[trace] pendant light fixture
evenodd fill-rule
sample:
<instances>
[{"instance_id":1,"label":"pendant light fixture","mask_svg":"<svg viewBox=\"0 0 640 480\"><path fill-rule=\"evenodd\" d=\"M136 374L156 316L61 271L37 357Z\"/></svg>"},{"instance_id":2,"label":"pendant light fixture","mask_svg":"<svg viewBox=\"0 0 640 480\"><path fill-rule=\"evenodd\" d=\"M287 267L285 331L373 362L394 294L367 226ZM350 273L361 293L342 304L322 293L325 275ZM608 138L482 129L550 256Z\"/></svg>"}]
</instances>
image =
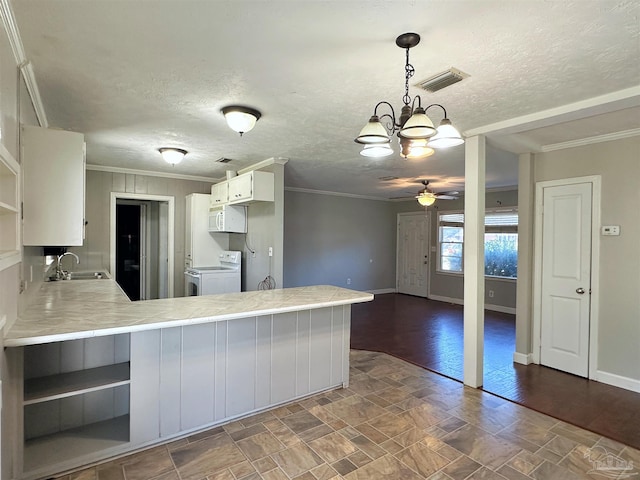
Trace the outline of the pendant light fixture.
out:
<instances>
[{"instance_id":1,"label":"pendant light fixture","mask_svg":"<svg viewBox=\"0 0 640 480\"><path fill-rule=\"evenodd\" d=\"M384 156L389 154L391 140L390 136L397 132L400 144L400 154L406 158L421 158L433 154L433 148L444 148L461 144L465 141L448 118L445 108L439 104L433 104L423 108L421 104L421 99L418 94L412 99L409 94L409 81L415 72L414 68L409 62L409 50L419 44L420 36L416 33L404 33L396 38L396 45L406 50L405 77L405 92L402 99L404 104L398 118L392 105L386 101L379 102L374 109L374 113L354 141L365 146L360 155L369 156ZM444 117L437 129L434 126L433 122L427 115L427 111L433 107L441 107ZM390 113L378 114L378 107L388 106ZM385 145L389 148L379 148Z\"/></svg>"},{"instance_id":2,"label":"pendant light fixture","mask_svg":"<svg viewBox=\"0 0 640 480\"><path fill-rule=\"evenodd\" d=\"M182 161L184 157L188 152L185 149L167 147L163 147L158 149L165 161L172 165L176 165Z\"/></svg>"},{"instance_id":3,"label":"pendant light fixture","mask_svg":"<svg viewBox=\"0 0 640 480\"><path fill-rule=\"evenodd\" d=\"M256 123L261 118L261 113L257 110L250 107L236 105L233 105L222 108L221 113L224 115L228 125L231 129L239 133L241 137L245 133L253 129Z\"/></svg>"}]
</instances>

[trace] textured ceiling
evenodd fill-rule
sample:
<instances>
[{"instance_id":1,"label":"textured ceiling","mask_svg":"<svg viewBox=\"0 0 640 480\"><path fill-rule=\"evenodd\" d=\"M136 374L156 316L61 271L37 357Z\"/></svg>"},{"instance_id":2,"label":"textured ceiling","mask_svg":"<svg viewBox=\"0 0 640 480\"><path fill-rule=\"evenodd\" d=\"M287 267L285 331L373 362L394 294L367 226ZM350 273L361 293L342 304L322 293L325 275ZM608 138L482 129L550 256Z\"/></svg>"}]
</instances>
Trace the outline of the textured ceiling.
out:
<instances>
[{"instance_id":1,"label":"textured ceiling","mask_svg":"<svg viewBox=\"0 0 640 480\"><path fill-rule=\"evenodd\" d=\"M287 157L286 186L389 198L405 195L418 178L430 178L436 190L463 189L464 176L464 146L441 150L424 160L403 160L398 154L381 160L363 158L353 140L380 100L387 100L399 109L404 88L404 51L395 46L395 36L411 30L422 35L421 43L410 51L416 72L412 84L454 66L471 77L432 95L422 91L423 103L443 103L453 123L462 131L488 134L487 187L499 187L517 184L517 152L553 144L640 127L640 3L636 1L544 0L325 1L57 0L11 0L28 59L32 64L50 126L85 133L89 164L222 178L226 169L237 170L270 157ZM219 109L233 103L250 105L264 113L255 128L241 138L227 127ZM162 161L156 149L174 145L190 152L181 165L172 167ZM547 122L526 122L527 116L572 104L570 116L557 115ZM609 123L589 116L598 114L614 117ZM220 156L234 159L227 165L213 162ZM399 181L381 182L379 177L397 176ZM629 91L612 102L611 93ZM603 98L584 108L584 104L595 97ZM411 95L422 92L412 86ZM441 120L435 110L434 123Z\"/></svg>"}]
</instances>

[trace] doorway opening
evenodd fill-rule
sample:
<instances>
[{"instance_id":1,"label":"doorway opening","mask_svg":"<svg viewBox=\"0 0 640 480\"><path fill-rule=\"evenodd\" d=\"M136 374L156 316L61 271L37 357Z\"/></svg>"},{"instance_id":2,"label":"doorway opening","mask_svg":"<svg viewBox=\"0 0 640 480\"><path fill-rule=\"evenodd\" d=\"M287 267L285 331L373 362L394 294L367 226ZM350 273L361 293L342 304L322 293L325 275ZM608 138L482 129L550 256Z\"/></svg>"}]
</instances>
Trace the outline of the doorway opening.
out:
<instances>
[{"instance_id":1,"label":"doorway opening","mask_svg":"<svg viewBox=\"0 0 640 480\"><path fill-rule=\"evenodd\" d=\"M132 301L174 297L174 254L173 250L174 226L174 198L154 195L117 193L111 192L111 221L110 270L116 281Z\"/></svg>"}]
</instances>

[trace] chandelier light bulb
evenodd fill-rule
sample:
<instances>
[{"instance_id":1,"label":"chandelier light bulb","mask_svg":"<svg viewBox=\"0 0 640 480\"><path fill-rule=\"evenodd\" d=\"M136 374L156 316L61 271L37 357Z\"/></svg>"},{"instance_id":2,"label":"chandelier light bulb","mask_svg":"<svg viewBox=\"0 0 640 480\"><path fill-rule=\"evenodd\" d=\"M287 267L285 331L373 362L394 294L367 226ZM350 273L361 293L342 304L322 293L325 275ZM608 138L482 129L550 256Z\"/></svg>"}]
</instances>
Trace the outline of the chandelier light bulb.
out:
<instances>
[{"instance_id":1,"label":"chandelier light bulb","mask_svg":"<svg viewBox=\"0 0 640 480\"><path fill-rule=\"evenodd\" d=\"M363 156L370 157L384 157L393 154L393 150L389 144L383 144L379 145L373 144L368 145L364 145L363 150L359 153Z\"/></svg>"},{"instance_id":2,"label":"chandelier light bulb","mask_svg":"<svg viewBox=\"0 0 640 480\"><path fill-rule=\"evenodd\" d=\"M462 144L464 141L457 129L452 125L450 119L444 118L437 129L437 133L429 141L428 145L433 148L446 148Z\"/></svg>"}]
</instances>

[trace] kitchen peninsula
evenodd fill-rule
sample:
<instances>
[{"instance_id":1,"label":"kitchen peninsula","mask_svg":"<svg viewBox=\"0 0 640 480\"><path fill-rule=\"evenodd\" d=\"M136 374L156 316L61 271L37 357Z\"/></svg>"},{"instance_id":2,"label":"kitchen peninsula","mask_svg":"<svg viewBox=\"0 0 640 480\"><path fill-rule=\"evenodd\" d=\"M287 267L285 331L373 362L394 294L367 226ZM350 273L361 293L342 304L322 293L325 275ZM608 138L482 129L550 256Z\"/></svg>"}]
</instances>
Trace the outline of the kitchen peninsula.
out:
<instances>
[{"instance_id":1,"label":"kitchen peninsula","mask_svg":"<svg viewBox=\"0 0 640 480\"><path fill-rule=\"evenodd\" d=\"M112 279L51 282L43 285L38 297L5 335L11 394L3 407L15 410L16 428L14 451L23 471L16 473L16 478L40 478L175 438L348 383L351 304L373 300L374 295L330 286L317 286L205 296L130 302Z\"/></svg>"}]
</instances>

